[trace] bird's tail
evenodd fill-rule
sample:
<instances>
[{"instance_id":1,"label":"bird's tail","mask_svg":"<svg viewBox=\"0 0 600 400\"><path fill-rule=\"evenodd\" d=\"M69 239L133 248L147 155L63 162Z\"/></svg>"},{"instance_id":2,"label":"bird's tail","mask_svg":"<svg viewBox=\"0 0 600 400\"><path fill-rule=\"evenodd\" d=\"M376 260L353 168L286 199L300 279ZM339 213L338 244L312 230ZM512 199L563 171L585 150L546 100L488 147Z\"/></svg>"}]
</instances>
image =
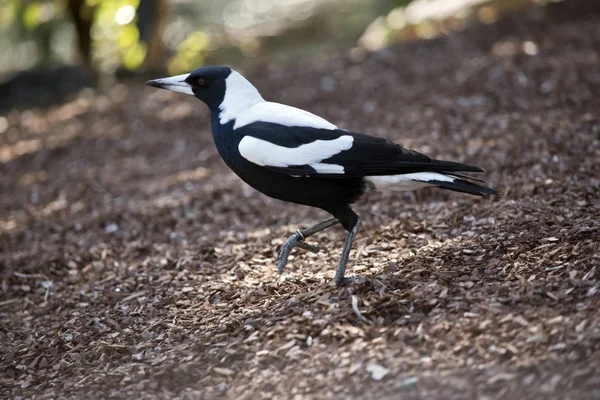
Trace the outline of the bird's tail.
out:
<instances>
[{"instance_id":1,"label":"bird's tail","mask_svg":"<svg viewBox=\"0 0 600 400\"><path fill-rule=\"evenodd\" d=\"M442 176L451 178L451 180L436 181L436 180L428 181L433 185L442 188L458 192L466 193L481 196L497 195L499 192L491 188L475 182L474 181L482 182L479 180L465 175L453 173L441 173Z\"/></svg>"},{"instance_id":2,"label":"bird's tail","mask_svg":"<svg viewBox=\"0 0 600 400\"><path fill-rule=\"evenodd\" d=\"M482 182L479 180L457 172L418 172L415 173L381 176L370 176L365 178L373 184L376 188L394 190L413 190L429 186L434 186L449 190L481 196L485 196L499 194L496 190L475 182Z\"/></svg>"}]
</instances>

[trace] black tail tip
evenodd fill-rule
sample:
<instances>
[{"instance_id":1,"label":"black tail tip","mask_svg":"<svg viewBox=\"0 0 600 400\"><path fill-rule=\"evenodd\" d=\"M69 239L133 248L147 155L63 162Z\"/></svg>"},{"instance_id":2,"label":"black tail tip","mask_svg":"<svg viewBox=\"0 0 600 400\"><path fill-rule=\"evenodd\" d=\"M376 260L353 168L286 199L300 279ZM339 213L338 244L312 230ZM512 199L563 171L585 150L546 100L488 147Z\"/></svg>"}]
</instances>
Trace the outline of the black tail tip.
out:
<instances>
[{"instance_id":1,"label":"black tail tip","mask_svg":"<svg viewBox=\"0 0 600 400\"><path fill-rule=\"evenodd\" d=\"M434 184L441 188L458 192L466 193L474 195L479 196L485 197L493 195L497 195L500 193L496 190L464 179L455 178L453 182L437 181L430 181Z\"/></svg>"}]
</instances>

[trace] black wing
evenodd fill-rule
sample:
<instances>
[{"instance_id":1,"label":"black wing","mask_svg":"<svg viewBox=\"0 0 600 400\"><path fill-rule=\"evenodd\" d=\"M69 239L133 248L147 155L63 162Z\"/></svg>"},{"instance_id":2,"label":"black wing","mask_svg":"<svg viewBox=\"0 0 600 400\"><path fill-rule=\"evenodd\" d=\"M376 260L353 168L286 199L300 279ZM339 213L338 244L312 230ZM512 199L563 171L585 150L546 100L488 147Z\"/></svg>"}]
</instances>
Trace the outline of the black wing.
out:
<instances>
[{"instance_id":1,"label":"black wing","mask_svg":"<svg viewBox=\"0 0 600 400\"><path fill-rule=\"evenodd\" d=\"M350 178L383 175L393 175L422 172L484 172L478 167L454 162L434 160L423 154L405 148L389 140L363 134L350 132L341 129L331 130L302 127L288 127L273 123L257 122L235 130L237 135L254 137L287 148L296 148L320 140L334 140L346 135L353 136L352 146L328 158L323 159L318 162L324 164L340 165L344 168L344 172L339 174L320 173L308 164L295 165L292 159L287 166L272 166L267 164L263 166L281 173L296 176L324 176L334 178Z\"/></svg>"}]
</instances>

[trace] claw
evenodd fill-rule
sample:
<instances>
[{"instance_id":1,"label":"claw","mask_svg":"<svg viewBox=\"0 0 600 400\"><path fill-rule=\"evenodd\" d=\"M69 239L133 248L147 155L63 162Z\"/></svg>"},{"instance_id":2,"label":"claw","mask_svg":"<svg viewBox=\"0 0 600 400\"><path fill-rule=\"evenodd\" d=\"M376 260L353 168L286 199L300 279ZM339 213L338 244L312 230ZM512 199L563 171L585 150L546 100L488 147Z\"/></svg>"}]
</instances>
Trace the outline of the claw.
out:
<instances>
[{"instance_id":1,"label":"claw","mask_svg":"<svg viewBox=\"0 0 600 400\"><path fill-rule=\"evenodd\" d=\"M325 247L315 244L309 244L303 241L310 236L340 222L337 218L329 218L331 219L324 220L313 226L304 230L297 230L295 234L290 237L283 245L279 253L278 272L282 273L284 268L287 263L288 258L291 251L294 247L299 247L317 254L320 250L325 250Z\"/></svg>"},{"instance_id":2,"label":"claw","mask_svg":"<svg viewBox=\"0 0 600 400\"><path fill-rule=\"evenodd\" d=\"M309 244L304 241L304 235L298 230L295 234L290 237L283 245L279 253L278 272L282 273L284 268L287 263L289 255L291 251L294 247L298 247L311 252L315 253L315 254L322 250L326 248L317 244Z\"/></svg>"},{"instance_id":3,"label":"claw","mask_svg":"<svg viewBox=\"0 0 600 400\"><path fill-rule=\"evenodd\" d=\"M303 249L311 252L316 254L317 253L322 250L326 250L326 248L320 245L316 244L309 244L303 241L297 241L296 246Z\"/></svg>"}]
</instances>

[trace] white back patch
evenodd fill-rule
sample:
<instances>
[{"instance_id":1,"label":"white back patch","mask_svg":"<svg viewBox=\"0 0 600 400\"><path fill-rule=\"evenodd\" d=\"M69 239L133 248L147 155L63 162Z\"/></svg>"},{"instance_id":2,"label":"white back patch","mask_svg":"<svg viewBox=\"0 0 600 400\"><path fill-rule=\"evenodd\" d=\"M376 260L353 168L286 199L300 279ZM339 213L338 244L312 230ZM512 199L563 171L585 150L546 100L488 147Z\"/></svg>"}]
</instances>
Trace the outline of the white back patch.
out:
<instances>
[{"instance_id":1,"label":"white back patch","mask_svg":"<svg viewBox=\"0 0 600 400\"><path fill-rule=\"evenodd\" d=\"M230 74L226 79L226 86L224 98L219 107L220 111L219 120L222 125L232 120L237 120L240 116L248 111L252 107L258 103L263 103L265 102L256 88L246 79L236 71L232 70Z\"/></svg>"},{"instance_id":2,"label":"white back patch","mask_svg":"<svg viewBox=\"0 0 600 400\"><path fill-rule=\"evenodd\" d=\"M236 120L234 126L234 130L256 122L263 122L279 124L290 127L294 126L305 127L309 127L319 129L334 130L338 128L335 125L320 117L307 111L297 108L273 102L261 102L256 104L245 112L239 115Z\"/></svg>"},{"instance_id":3,"label":"white back patch","mask_svg":"<svg viewBox=\"0 0 600 400\"><path fill-rule=\"evenodd\" d=\"M222 125L235 119L234 130L256 122L265 122L278 124L286 126L297 126L331 130L338 129L335 125L320 117L307 111L278 103L266 102L255 87L246 79L236 71L232 70L230 74L226 79L226 86L224 98L219 107L220 111L219 120Z\"/></svg>"},{"instance_id":4,"label":"white back patch","mask_svg":"<svg viewBox=\"0 0 600 400\"><path fill-rule=\"evenodd\" d=\"M245 136L240 142L238 149L242 157L253 163L261 166L284 167L295 165L308 165L315 169L317 173L334 174L343 174L344 170L343 166L334 164L321 163L321 161L329 158L343 151L351 148L353 143L354 138L348 134L332 140L318 140L294 148L290 148L274 144L265 140L256 138L251 136Z\"/></svg>"}]
</instances>

